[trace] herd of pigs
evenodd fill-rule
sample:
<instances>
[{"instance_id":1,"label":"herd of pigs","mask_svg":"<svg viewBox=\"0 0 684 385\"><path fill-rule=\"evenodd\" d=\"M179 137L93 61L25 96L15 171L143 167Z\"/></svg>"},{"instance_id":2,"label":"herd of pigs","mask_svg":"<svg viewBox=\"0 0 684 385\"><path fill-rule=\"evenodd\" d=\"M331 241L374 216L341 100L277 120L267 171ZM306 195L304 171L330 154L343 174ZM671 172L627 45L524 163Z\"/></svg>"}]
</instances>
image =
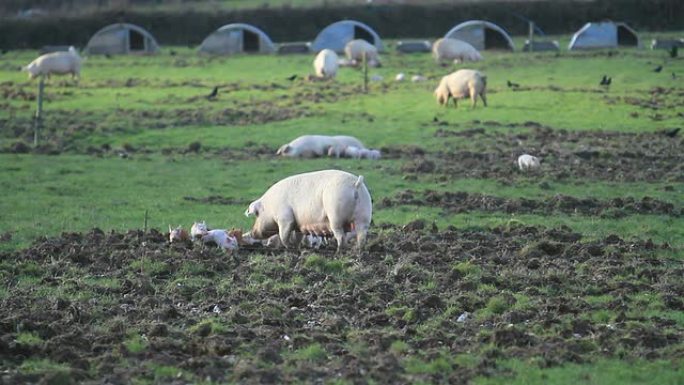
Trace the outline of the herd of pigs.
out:
<instances>
[{"instance_id":1,"label":"herd of pigs","mask_svg":"<svg viewBox=\"0 0 684 385\"><path fill-rule=\"evenodd\" d=\"M244 234L239 230L211 229L203 222L194 223L189 233L180 226L174 229L169 226L169 242L199 241L205 244L213 244L225 250L234 251L242 245L262 244L267 247L290 247L303 246L317 248L335 238L338 253L347 243L355 242L358 249L363 248L372 216L372 201L364 182L364 177L337 170L324 170L291 176L274 184L258 199L251 202L244 215L257 217L251 231ZM382 156L379 150L366 148L359 139L349 136L303 135L278 148L276 155L290 157L315 157L326 156L377 160ZM352 40L345 47L346 59L340 59L334 51L327 49L320 51L313 61L315 75L308 79L329 80L335 77L340 66L356 66L363 64L373 67L381 65L377 48L363 40ZM470 98L474 109L478 96L487 107L486 95L487 77L477 70L462 69L443 77L434 92L438 104L447 106L452 99L456 108L458 99ZM41 56L22 69L28 72L31 79L41 76L49 78L51 74L70 74L75 78L80 77L81 59L77 51L72 46L68 51L50 53ZM483 60L481 54L468 43L454 39L439 39L433 45L433 56L437 62L451 61L460 62ZM540 159L528 154L522 154L518 159L517 165L523 172L540 168ZM398 74L395 80L403 82L404 74ZM420 76L414 76L413 81L426 80Z\"/></svg>"}]
</instances>

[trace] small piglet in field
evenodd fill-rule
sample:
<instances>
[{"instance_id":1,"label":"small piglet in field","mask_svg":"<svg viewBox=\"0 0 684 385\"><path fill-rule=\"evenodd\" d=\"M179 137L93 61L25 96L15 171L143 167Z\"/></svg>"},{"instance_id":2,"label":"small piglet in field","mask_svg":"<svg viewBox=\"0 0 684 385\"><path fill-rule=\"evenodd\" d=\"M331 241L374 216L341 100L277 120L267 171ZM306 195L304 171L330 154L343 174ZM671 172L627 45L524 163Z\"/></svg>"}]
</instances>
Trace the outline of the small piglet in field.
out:
<instances>
[{"instance_id":1,"label":"small piglet in field","mask_svg":"<svg viewBox=\"0 0 684 385\"><path fill-rule=\"evenodd\" d=\"M174 229L169 225L169 241L170 243L179 242L184 242L190 240L190 237L187 231L180 226Z\"/></svg>"},{"instance_id":2,"label":"small piglet in field","mask_svg":"<svg viewBox=\"0 0 684 385\"><path fill-rule=\"evenodd\" d=\"M194 222L191 228L191 234L192 240L198 240L208 233L208 228L204 220L203 222Z\"/></svg>"},{"instance_id":3,"label":"small piglet in field","mask_svg":"<svg viewBox=\"0 0 684 385\"><path fill-rule=\"evenodd\" d=\"M223 250L234 251L238 249L238 243L237 239L233 236L229 235L229 232L226 230L214 229L216 230L208 230L206 234L201 237L202 242L205 244L209 243L213 243Z\"/></svg>"}]
</instances>

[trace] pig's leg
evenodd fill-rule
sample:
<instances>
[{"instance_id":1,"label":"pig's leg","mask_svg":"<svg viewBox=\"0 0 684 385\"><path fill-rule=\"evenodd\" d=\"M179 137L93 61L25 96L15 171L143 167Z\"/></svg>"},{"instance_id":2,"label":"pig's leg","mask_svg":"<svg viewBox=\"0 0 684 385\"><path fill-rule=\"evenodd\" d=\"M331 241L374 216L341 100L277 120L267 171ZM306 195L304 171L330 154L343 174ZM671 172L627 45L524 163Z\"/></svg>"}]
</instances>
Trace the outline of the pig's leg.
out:
<instances>
[{"instance_id":1,"label":"pig's leg","mask_svg":"<svg viewBox=\"0 0 684 385\"><path fill-rule=\"evenodd\" d=\"M487 106L486 95L485 97L485 92L484 89L480 95L481 98L485 107Z\"/></svg>"},{"instance_id":2,"label":"pig's leg","mask_svg":"<svg viewBox=\"0 0 684 385\"><path fill-rule=\"evenodd\" d=\"M354 225L355 225L356 238L356 247L358 251L361 251L366 241L367 234L368 230L368 225L365 223L356 222Z\"/></svg>"},{"instance_id":3,"label":"pig's leg","mask_svg":"<svg viewBox=\"0 0 684 385\"><path fill-rule=\"evenodd\" d=\"M277 223L279 230L279 234L281 242L287 249L291 246L290 237L295 229L295 223L294 216L291 210L281 212L277 219Z\"/></svg>"}]
</instances>

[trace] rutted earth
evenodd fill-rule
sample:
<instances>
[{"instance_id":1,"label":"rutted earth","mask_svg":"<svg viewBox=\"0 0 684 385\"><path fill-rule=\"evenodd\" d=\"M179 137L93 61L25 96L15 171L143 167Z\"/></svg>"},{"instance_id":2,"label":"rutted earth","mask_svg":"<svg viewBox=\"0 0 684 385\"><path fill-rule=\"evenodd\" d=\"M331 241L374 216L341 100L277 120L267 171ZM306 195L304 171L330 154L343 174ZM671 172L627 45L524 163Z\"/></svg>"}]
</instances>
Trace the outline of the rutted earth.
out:
<instances>
[{"instance_id":1,"label":"rutted earth","mask_svg":"<svg viewBox=\"0 0 684 385\"><path fill-rule=\"evenodd\" d=\"M570 178L586 180L603 180L627 182L643 181L656 182L684 182L684 155L681 150L684 143L683 136L673 129L659 132L641 133L631 133L592 131L572 131L552 129L533 122L527 122L521 125L507 125L512 128L528 128L515 132L490 131L481 127L459 131L440 127L434 135L443 139L450 150L431 152L420 149L410 149L410 155L414 158L403 165L401 171L416 174L435 173L453 177L494 178L502 180L511 180L522 174L517 170L516 161L519 154L528 153L540 157L542 162L541 174L552 180L562 180ZM403 148L386 151L391 156L404 156ZM472 125L503 126L499 122L476 122ZM433 124L448 127L448 123L437 120Z\"/></svg>"},{"instance_id":2,"label":"rutted earth","mask_svg":"<svg viewBox=\"0 0 684 385\"><path fill-rule=\"evenodd\" d=\"M379 208L403 205L429 206L443 208L450 213L457 213L473 211L500 212L526 214L545 214L562 213L588 215L615 218L623 217L634 214L648 214L678 216L682 215L682 208L671 203L652 198L647 196L640 199L629 197L614 198L609 200L602 200L594 198L578 198L561 194L556 195L548 199L540 200L521 198L508 199L479 193L457 192L440 192L429 190L421 192L407 190L397 194L392 198L385 198L380 201Z\"/></svg>"},{"instance_id":3,"label":"rutted earth","mask_svg":"<svg viewBox=\"0 0 684 385\"><path fill-rule=\"evenodd\" d=\"M0 254L2 284L9 292L1 299L0 347L7 370L2 373L2 383L21 383L53 380L56 376L86 383L129 383L133 377L172 383L209 379L251 383L324 382L342 378L354 382L403 383L427 380L463 384L475 376L502 373L495 359L536 357L542 367L589 361L602 357L665 359L682 354L683 324L647 311L652 301L663 311L684 311L684 263L660 254L670 247L645 240L624 240L615 235L593 242L568 229L516 226L473 231L429 228L413 222L402 229L392 225L378 225L365 252L357 257L333 257L331 248L320 251L322 257L307 251L286 252L258 249L241 249L235 256L189 244L168 245L164 234L153 231L66 233L59 237L39 239L26 250ZM48 359L69 368L60 373L22 373L16 369L26 359ZM179 368L164 377L154 373L155 364ZM18 341L18 333L32 333L40 340L32 343ZM440 370L421 370L420 361ZM137 349L130 344L131 338L139 342Z\"/></svg>"}]
</instances>

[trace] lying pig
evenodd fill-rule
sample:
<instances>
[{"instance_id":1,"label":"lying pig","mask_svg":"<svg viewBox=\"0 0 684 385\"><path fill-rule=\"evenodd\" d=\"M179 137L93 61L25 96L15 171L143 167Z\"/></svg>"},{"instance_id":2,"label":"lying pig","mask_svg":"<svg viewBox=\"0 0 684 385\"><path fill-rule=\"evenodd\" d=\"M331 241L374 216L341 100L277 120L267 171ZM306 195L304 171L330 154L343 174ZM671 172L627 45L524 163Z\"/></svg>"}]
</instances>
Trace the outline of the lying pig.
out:
<instances>
[{"instance_id":1,"label":"lying pig","mask_svg":"<svg viewBox=\"0 0 684 385\"><path fill-rule=\"evenodd\" d=\"M338 154L345 146L355 146L360 148L364 148L363 144L356 138L349 136L336 136L314 135L305 135L297 138L289 143L282 146L277 150L276 154L279 155L293 157L319 157L328 154L331 148L335 148Z\"/></svg>"},{"instance_id":2,"label":"lying pig","mask_svg":"<svg viewBox=\"0 0 684 385\"><path fill-rule=\"evenodd\" d=\"M338 252L344 247L345 232L356 232L357 248L362 248L365 242L372 215L372 204L370 195L365 185L363 176L357 176L340 170L324 170L291 176L274 184L259 198L260 204L255 213L256 220L250 234L254 239L265 239L278 234L282 244L288 247L298 244L290 239L292 234L313 234L321 236L333 235L336 240Z\"/></svg>"}]
</instances>

